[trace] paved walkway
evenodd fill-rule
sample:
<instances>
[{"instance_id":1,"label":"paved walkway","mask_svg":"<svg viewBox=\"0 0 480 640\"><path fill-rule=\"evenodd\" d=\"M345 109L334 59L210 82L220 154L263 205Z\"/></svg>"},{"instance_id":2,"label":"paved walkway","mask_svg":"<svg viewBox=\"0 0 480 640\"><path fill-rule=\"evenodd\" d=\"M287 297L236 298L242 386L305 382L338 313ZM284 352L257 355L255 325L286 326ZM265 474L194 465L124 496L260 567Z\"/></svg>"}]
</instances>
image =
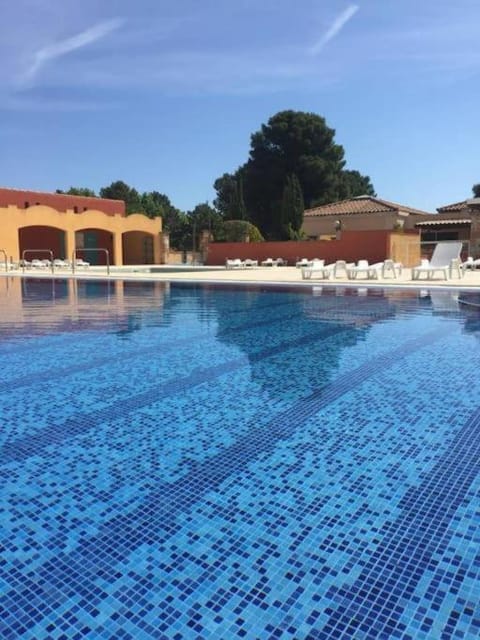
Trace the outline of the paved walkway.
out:
<instances>
[{"instance_id":1,"label":"paved walkway","mask_svg":"<svg viewBox=\"0 0 480 640\"><path fill-rule=\"evenodd\" d=\"M222 267L210 267L167 265L154 267L154 272L150 272L148 264L139 266L112 267L108 277L105 267L93 267L76 271L73 277L83 279L123 279L175 281L218 282L297 284L303 286L336 285L360 287L383 286L404 286L422 288L429 287L473 288L480 287L480 271L467 271L462 278L454 277L448 280L442 278L426 279L412 281L410 269L404 268L400 277L381 278L373 280L359 277L354 280L350 280L344 276L328 280L314 278L302 281L302 270L294 267L263 267L243 269L226 269ZM52 278L51 270L29 269L31 270L14 270L7 273L0 271L0 276L14 276ZM53 275L57 278L70 278L73 274L67 270L57 269Z\"/></svg>"}]
</instances>

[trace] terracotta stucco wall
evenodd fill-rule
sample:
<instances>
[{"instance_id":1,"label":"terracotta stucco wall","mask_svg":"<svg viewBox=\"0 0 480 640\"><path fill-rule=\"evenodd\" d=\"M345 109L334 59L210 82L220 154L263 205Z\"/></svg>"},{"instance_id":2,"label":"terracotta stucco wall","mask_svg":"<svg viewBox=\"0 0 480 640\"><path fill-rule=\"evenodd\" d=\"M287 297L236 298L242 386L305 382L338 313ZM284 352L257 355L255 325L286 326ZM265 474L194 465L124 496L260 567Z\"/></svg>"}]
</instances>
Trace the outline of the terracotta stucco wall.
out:
<instances>
[{"instance_id":1,"label":"terracotta stucco wall","mask_svg":"<svg viewBox=\"0 0 480 640\"><path fill-rule=\"evenodd\" d=\"M78 215L71 211L61 212L46 206L37 206L26 209L20 209L14 206L0 207L0 249L4 249L15 261L21 258L19 238L19 230L28 227L53 227L64 232L65 236L65 257L71 257L73 251L77 248L76 241L76 232L94 229L102 230L104 239L111 236L112 258L112 264L122 264L123 257L122 246L122 234L132 231L136 231L151 234L153 241L154 257L155 263L160 263L162 258L161 244L162 218L151 219L139 214L135 214L125 217L118 215L108 215L100 211L90 210ZM36 242L36 238L32 238L32 242ZM42 248L36 246L27 248Z\"/></svg>"},{"instance_id":2,"label":"terracotta stucco wall","mask_svg":"<svg viewBox=\"0 0 480 640\"><path fill-rule=\"evenodd\" d=\"M420 242L418 233L393 234L388 231L347 231L341 233L339 239L329 241L319 240L291 242L233 243L211 243L208 249L206 264L213 265L224 264L226 259L244 258L251 258L261 261L267 258L276 258L280 257L287 260L290 266L302 258L312 259L316 258L323 259L328 263L340 259L355 262L361 259L367 259L370 263L380 262L387 258L396 258L392 253L392 249L406 260L401 260L405 266L413 266L419 262ZM395 244L391 238L398 238Z\"/></svg>"},{"instance_id":3,"label":"terracotta stucco wall","mask_svg":"<svg viewBox=\"0 0 480 640\"><path fill-rule=\"evenodd\" d=\"M49 207L59 211L65 212L69 210L78 214L88 210L97 210L109 215L125 215L125 203L121 200L117 200L70 195L64 194L47 193L24 190L10 189L0 188L0 207L15 206L20 209L41 205Z\"/></svg>"}]
</instances>

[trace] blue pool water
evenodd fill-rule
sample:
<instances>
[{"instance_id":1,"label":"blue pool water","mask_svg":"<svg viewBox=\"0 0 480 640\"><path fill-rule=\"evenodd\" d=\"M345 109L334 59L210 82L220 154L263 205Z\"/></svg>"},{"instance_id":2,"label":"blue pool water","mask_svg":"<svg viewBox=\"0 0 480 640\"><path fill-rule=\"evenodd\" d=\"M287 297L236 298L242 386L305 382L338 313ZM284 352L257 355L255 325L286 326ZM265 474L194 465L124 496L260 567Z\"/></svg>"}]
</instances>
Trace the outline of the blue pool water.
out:
<instances>
[{"instance_id":1,"label":"blue pool water","mask_svg":"<svg viewBox=\"0 0 480 640\"><path fill-rule=\"evenodd\" d=\"M278 639L477 639L480 635L480 313L478 307L460 304L450 292L309 288L302 290L189 286L157 283L41 281L0 278L1 555L0 578L0 637L8 639Z\"/></svg>"}]
</instances>

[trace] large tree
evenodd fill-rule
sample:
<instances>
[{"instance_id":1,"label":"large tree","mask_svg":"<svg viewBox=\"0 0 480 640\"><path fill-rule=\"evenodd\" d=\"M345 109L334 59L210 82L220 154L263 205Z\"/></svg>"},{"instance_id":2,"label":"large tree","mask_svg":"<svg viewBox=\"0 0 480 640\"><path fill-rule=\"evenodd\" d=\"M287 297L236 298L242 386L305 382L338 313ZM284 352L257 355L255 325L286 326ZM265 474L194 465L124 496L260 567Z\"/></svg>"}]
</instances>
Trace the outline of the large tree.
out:
<instances>
[{"instance_id":1,"label":"large tree","mask_svg":"<svg viewBox=\"0 0 480 640\"><path fill-rule=\"evenodd\" d=\"M296 174L292 174L287 176L286 182L284 188L282 197L280 221L280 227L278 235L283 239L287 240L294 239L298 239L300 235L300 230L303 223L304 205L302 190Z\"/></svg>"},{"instance_id":2,"label":"large tree","mask_svg":"<svg viewBox=\"0 0 480 640\"><path fill-rule=\"evenodd\" d=\"M344 171L344 148L334 142L335 131L328 127L324 118L316 114L289 110L280 112L270 118L267 124L251 136L251 146L249 159L234 175L226 174L215 183L218 197L215 203L222 212L224 202L229 200L228 187L233 194L234 184L242 176L248 218L269 238L279 237L283 193L288 176L295 175L298 180L306 207L338 200L346 193L351 196L364 194L369 188L373 189L369 179L354 171Z\"/></svg>"},{"instance_id":3,"label":"large tree","mask_svg":"<svg viewBox=\"0 0 480 640\"><path fill-rule=\"evenodd\" d=\"M225 220L245 220L247 217L247 213L244 199L243 178L240 171L233 175L226 173L215 181L214 186L217 193L217 197L213 203L218 212L222 215Z\"/></svg>"},{"instance_id":4,"label":"large tree","mask_svg":"<svg viewBox=\"0 0 480 640\"><path fill-rule=\"evenodd\" d=\"M92 189L85 187L75 187L71 186L66 192L57 188L56 193L69 195L89 197L97 197L96 193Z\"/></svg>"},{"instance_id":5,"label":"large tree","mask_svg":"<svg viewBox=\"0 0 480 640\"><path fill-rule=\"evenodd\" d=\"M338 199L342 200L362 195L376 196L374 188L369 176L365 176L354 170L343 170L340 176L338 187Z\"/></svg>"},{"instance_id":6,"label":"large tree","mask_svg":"<svg viewBox=\"0 0 480 640\"><path fill-rule=\"evenodd\" d=\"M164 226L171 216L171 215L175 209L167 196L157 191L153 191L149 192L144 192L141 196L141 206L143 211L149 218L162 217L164 221Z\"/></svg>"},{"instance_id":7,"label":"large tree","mask_svg":"<svg viewBox=\"0 0 480 640\"><path fill-rule=\"evenodd\" d=\"M473 194L475 198L480 198L480 183L476 183L478 184L474 184L472 188Z\"/></svg>"},{"instance_id":8,"label":"large tree","mask_svg":"<svg viewBox=\"0 0 480 640\"><path fill-rule=\"evenodd\" d=\"M192 227L192 233L195 232L197 244L198 247L198 238L201 231L208 230L215 237L222 223L222 215L207 203L200 203L191 211L186 214Z\"/></svg>"},{"instance_id":9,"label":"large tree","mask_svg":"<svg viewBox=\"0 0 480 640\"><path fill-rule=\"evenodd\" d=\"M140 195L137 190L131 187L121 180L112 182L109 186L100 188L100 197L110 199L124 200L127 214L136 213L144 213L144 211Z\"/></svg>"},{"instance_id":10,"label":"large tree","mask_svg":"<svg viewBox=\"0 0 480 640\"><path fill-rule=\"evenodd\" d=\"M245 193L248 210L251 214L253 222L268 235L275 236L278 225L275 220L279 216L283 191L288 175L295 174L301 185L305 206L309 207L316 200L323 198L327 201L335 198L337 182L344 165L344 152L342 147L334 142L335 131L327 126L324 118L315 114L291 111L282 111L271 117L266 125L262 125L261 130L252 135L250 157L245 166Z\"/></svg>"}]
</instances>

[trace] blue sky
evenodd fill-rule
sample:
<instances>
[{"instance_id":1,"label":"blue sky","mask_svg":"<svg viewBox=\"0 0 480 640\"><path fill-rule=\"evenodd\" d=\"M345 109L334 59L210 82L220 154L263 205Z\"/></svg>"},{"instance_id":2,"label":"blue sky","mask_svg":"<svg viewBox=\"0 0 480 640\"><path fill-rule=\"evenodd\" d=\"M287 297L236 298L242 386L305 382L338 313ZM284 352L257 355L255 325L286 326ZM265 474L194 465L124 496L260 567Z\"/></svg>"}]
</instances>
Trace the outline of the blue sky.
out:
<instances>
[{"instance_id":1,"label":"blue sky","mask_svg":"<svg viewBox=\"0 0 480 640\"><path fill-rule=\"evenodd\" d=\"M480 181L478 114L480 110L480 2L476 0L316 0L81 0L17 0L1 3L0 76L0 182L2 186L49 191L74 185L98 188L120 178L141 191L156 189L168 195L176 207L186 210L214 198L213 181L225 172L232 172L247 160L251 134L277 112L288 108L322 114L346 151L347 167L370 175L379 197L427 210L470 197L472 184Z\"/></svg>"}]
</instances>

